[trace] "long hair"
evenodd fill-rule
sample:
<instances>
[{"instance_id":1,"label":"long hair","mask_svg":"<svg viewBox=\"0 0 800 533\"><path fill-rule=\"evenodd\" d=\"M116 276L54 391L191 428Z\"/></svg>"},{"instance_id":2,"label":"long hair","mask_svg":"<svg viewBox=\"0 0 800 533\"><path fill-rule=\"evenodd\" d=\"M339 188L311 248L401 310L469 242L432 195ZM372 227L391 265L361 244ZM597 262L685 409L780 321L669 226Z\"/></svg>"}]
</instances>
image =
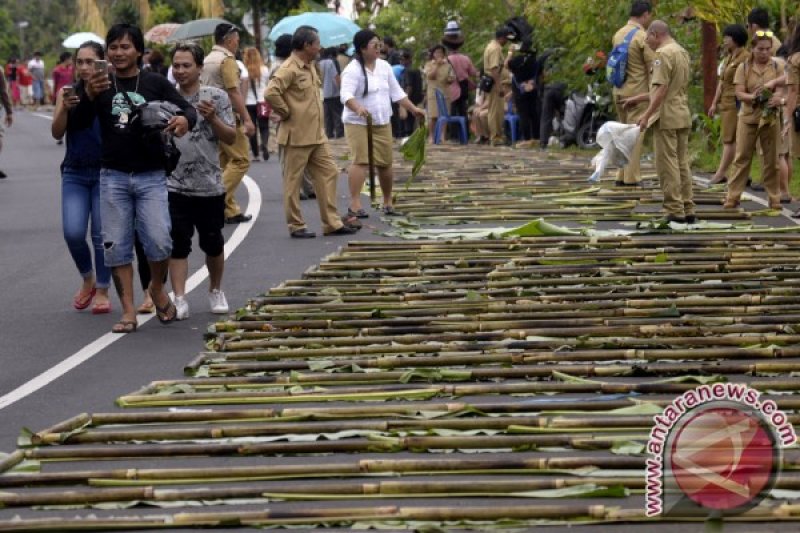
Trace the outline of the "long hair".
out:
<instances>
[{"instance_id":1,"label":"long hair","mask_svg":"<svg viewBox=\"0 0 800 533\"><path fill-rule=\"evenodd\" d=\"M261 77L262 68L263 64L263 60L261 55L257 48L253 47L248 47L244 49L243 57L243 61L247 69L250 78L254 83L258 84Z\"/></svg>"},{"instance_id":2,"label":"long hair","mask_svg":"<svg viewBox=\"0 0 800 533\"><path fill-rule=\"evenodd\" d=\"M355 48L354 57L358 62L361 68L364 78L364 90L362 96L366 96L369 90L368 83L368 78L365 65L365 61L363 57L362 49L366 47L373 38L378 37L376 33L370 30L361 30L355 34L353 40L354 50Z\"/></svg>"}]
</instances>

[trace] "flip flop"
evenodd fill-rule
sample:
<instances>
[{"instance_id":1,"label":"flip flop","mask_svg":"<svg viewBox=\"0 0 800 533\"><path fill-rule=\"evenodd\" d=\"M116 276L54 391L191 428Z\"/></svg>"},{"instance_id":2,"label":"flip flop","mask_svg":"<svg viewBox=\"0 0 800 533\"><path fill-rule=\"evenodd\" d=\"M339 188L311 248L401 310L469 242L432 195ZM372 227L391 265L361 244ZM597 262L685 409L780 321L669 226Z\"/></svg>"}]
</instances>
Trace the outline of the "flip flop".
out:
<instances>
[{"instance_id":1,"label":"flip flop","mask_svg":"<svg viewBox=\"0 0 800 533\"><path fill-rule=\"evenodd\" d=\"M83 293L79 291L73 298L73 307L77 310L82 310L87 308L91 303L96 294L96 289L94 286L89 293Z\"/></svg>"},{"instance_id":2,"label":"flip flop","mask_svg":"<svg viewBox=\"0 0 800 533\"><path fill-rule=\"evenodd\" d=\"M112 333L123 334L131 333L136 332L138 324L136 320L128 320L122 319L115 324L112 328Z\"/></svg>"},{"instance_id":3,"label":"flip flop","mask_svg":"<svg viewBox=\"0 0 800 533\"><path fill-rule=\"evenodd\" d=\"M95 303L92 307L91 313L94 315L105 314L109 313L111 310L111 305L109 301L104 302L99 302Z\"/></svg>"},{"instance_id":4,"label":"flip flop","mask_svg":"<svg viewBox=\"0 0 800 533\"><path fill-rule=\"evenodd\" d=\"M140 314L150 314L154 312L155 312L155 307L152 303L150 304L142 303L137 309L137 313Z\"/></svg>"},{"instance_id":5,"label":"flip flop","mask_svg":"<svg viewBox=\"0 0 800 533\"><path fill-rule=\"evenodd\" d=\"M151 292L151 297L153 301L155 308L157 317L162 324L167 324L172 322L176 319L177 315L177 310L174 304L171 299L167 295L168 304L162 307L157 304L156 301Z\"/></svg>"}]
</instances>

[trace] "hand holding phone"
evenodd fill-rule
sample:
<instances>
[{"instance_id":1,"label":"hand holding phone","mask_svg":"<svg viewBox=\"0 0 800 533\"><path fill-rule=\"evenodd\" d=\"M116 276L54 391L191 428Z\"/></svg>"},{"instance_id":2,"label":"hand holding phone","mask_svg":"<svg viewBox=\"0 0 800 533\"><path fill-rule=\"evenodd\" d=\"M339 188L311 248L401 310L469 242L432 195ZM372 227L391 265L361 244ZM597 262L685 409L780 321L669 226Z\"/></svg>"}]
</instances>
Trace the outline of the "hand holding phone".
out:
<instances>
[{"instance_id":1,"label":"hand holding phone","mask_svg":"<svg viewBox=\"0 0 800 533\"><path fill-rule=\"evenodd\" d=\"M96 73L101 72L102 72L107 75L108 75L109 70L108 63L106 60L95 60L94 63L94 69Z\"/></svg>"}]
</instances>

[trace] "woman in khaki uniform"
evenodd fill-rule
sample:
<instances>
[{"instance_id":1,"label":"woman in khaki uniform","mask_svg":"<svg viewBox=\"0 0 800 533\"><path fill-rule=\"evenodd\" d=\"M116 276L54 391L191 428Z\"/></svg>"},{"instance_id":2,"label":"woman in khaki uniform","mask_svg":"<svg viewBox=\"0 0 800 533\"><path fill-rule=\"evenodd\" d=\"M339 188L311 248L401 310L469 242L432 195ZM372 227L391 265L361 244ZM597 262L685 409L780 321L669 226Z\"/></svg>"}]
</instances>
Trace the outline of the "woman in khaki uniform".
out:
<instances>
[{"instance_id":1,"label":"woman in khaki uniform","mask_svg":"<svg viewBox=\"0 0 800 533\"><path fill-rule=\"evenodd\" d=\"M800 88L800 24L797 24L788 44L788 50L789 56L787 62L787 95L786 100L787 104L784 108L784 122L783 135L788 136L791 140L791 149L790 160L793 158L800 158L800 134L794 126L794 112L798 104L798 91ZM791 216L797 217L800 216L800 209Z\"/></svg>"},{"instance_id":2,"label":"woman in khaki uniform","mask_svg":"<svg viewBox=\"0 0 800 533\"><path fill-rule=\"evenodd\" d=\"M785 104L782 87L776 88L768 101L760 101L762 88L768 83L784 75L784 64L782 60L772 57L772 32L758 31L753 36L753 50L752 57L739 66L735 75L736 96L741 103L738 119L736 138L736 154L734 164L734 175L729 184L728 194L723 207L730 209L738 207L741 196L745 188L756 146L756 141L760 142L762 150L762 176L764 185L768 195L770 208L780 209L780 192L778 174L778 143L780 135L780 121L781 106Z\"/></svg>"},{"instance_id":3,"label":"woman in khaki uniform","mask_svg":"<svg viewBox=\"0 0 800 533\"><path fill-rule=\"evenodd\" d=\"M429 121L429 142L433 142L433 135L438 114L438 107L436 97L436 89L440 90L445 98L448 109L450 105L448 94L448 88L455 79L455 73L451 65L447 59L445 49L443 45L437 44L430 50L430 58L424 67L424 71L427 82L427 98L426 102Z\"/></svg>"},{"instance_id":4,"label":"woman in khaki uniform","mask_svg":"<svg viewBox=\"0 0 800 533\"><path fill-rule=\"evenodd\" d=\"M719 111L721 122L721 138L723 145L722 156L717 170L710 182L712 185L727 181L726 173L734 159L736 146L737 113L738 113L734 82L736 70L750 55L746 47L748 37L746 29L742 25L734 24L725 27L723 31L723 47L726 51L726 55L720 67L720 74L718 86L712 103L708 111L708 116L712 117Z\"/></svg>"}]
</instances>

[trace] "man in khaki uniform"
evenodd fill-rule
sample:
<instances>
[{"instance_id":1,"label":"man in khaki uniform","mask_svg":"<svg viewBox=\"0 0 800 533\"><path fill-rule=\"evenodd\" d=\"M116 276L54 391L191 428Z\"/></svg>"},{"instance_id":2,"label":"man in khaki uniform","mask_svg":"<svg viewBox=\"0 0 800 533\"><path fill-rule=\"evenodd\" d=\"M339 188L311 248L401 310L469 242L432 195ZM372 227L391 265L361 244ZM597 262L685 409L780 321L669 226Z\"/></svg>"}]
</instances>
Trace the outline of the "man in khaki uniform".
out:
<instances>
[{"instance_id":1,"label":"man in khaki uniform","mask_svg":"<svg viewBox=\"0 0 800 533\"><path fill-rule=\"evenodd\" d=\"M652 19L652 8L650 2L645 0L636 0L632 3L628 22L616 32L612 40L612 48L621 44L634 29L638 30L630 41L625 72L625 81L622 87L613 89L614 102L619 122L627 124L637 124L648 105L646 100L632 100L628 103L627 98L648 93L650 73L655 54L646 43L646 31ZM640 180L640 160L645 136L641 134L631 154L629 164L618 170L616 186L637 185Z\"/></svg>"},{"instance_id":2,"label":"man in khaki uniform","mask_svg":"<svg viewBox=\"0 0 800 533\"><path fill-rule=\"evenodd\" d=\"M772 57L772 44L769 36L756 34L753 38L753 57L738 67L734 80L737 98L741 104L738 120L736 140L737 144L734 165L734 177L729 181L728 194L724 207L731 209L737 207L746 184L757 140L762 147L762 173L763 183L768 195L770 208L780 209L780 188L778 178L778 144L780 137L780 117L785 100L782 87L777 87L768 103L753 105L762 87L768 86L775 80L784 76L785 66L782 60ZM771 118L764 119L764 110L773 109Z\"/></svg>"},{"instance_id":3,"label":"man in khaki uniform","mask_svg":"<svg viewBox=\"0 0 800 533\"><path fill-rule=\"evenodd\" d=\"M665 22L658 20L652 23L647 31L646 42L656 53L650 81L650 103L638 124L642 130L653 124L656 156L656 168L664 198L663 205L666 212L666 220L670 222L692 223L696 222L695 208L688 151L688 145L691 121L687 90L690 78L690 57L687 51L672 38L669 28Z\"/></svg>"},{"instance_id":4,"label":"man in khaki uniform","mask_svg":"<svg viewBox=\"0 0 800 533\"><path fill-rule=\"evenodd\" d=\"M497 28L494 39L486 46L483 55L483 70L486 75L491 77L494 81L492 88L485 96L488 104L489 142L493 145L505 145L504 134L504 125L505 107L502 70L504 70L504 60L503 47L507 42L515 40L515 35L509 26L504 25Z\"/></svg>"},{"instance_id":5,"label":"man in khaki uniform","mask_svg":"<svg viewBox=\"0 0 800 533\"><path fill-rule=\"evenodd\" d=\"M248 136L254 135L255 127L246 109L244 99L240 90L240 71L234 55L239 47L239 36L237 27L228 23L220 23L215 29L215 45L205 59L201 76L201 84L220 88L227 92L236 116L236 139L233 144L220 143L220 165L223 170L222 177L226 192L225 197L225 221L230 225L248 221L253 217L243 214L235 198L235 191L250 167Z\"/></svg>"},{"instance_id":6,"label":"man in khaki uniform","mask_svg":"<svg viewBox=\"0 0 800 533\"><path fill-rule=\"evenodd\" d=\"M281 121L277 141L281 148L281 162L283 171L285 215L292 238L314 238L316 234L307 230L300 207L299 194L304 172L306 168L313 182L325 234L351 234L357 231L356 227L343 224L336 210L336 183L339 173L324 132L324 125L320 77L312 63L318 56L320 49L319 35L315 29L302 25L292 36L292 54L281 66L270 80L266 90L266 98Z\"/></svg>"}]
</instances>

